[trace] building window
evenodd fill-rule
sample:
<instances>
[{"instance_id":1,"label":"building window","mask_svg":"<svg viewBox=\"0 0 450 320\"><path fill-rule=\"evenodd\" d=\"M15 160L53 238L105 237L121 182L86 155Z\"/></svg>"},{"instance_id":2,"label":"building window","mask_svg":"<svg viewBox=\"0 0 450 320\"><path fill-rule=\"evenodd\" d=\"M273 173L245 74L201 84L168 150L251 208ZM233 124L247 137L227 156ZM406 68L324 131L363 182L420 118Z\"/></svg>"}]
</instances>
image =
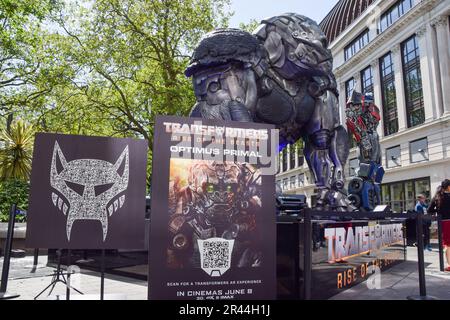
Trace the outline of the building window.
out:
<instances>
[{"instance_id":1,"label":"building window","mask_svg":"<svg viewBox=\"0 0 450 320\"><path fill-rule=\"evenodd\" d=\"M361 72L361 90L363 94L369 94L373 95L373 78L371 65Z\"/></svg>"},{"instance_id":2,"label":"building window","mask_svg":"<svg viewBox=\"0 0 450 320\"><path fill-rule=\"evenodd\" d=\"M287 149L289 148L285 147L282 151L282 168L281 170L282 172L287 171L288 159L288 154Z\"/></svg>"},{"instance_id":3,"label":"building window","mask_svg":"<svg viewBox=\"0 0 450 320\"><path fill-rule=\"evenodd\" d=\"M301 174L299 174L298 177L298 183L299 187L303 187L305 184L305 174L303 173Z\"/></svg>"},{"instance_id":4,"label":"building window","mask_svg":"<svg viewBox=\"0 0 450 320\"><path fill-rule=\"evenodd\" d=\"M398 132L398 122L397 107L395 87L395 78L394 67L391 53L389 53L380 59L380 67L383 105L384 127L384 132L386 136L394 133Z\"/></svg>"},{"instance_id":5,"label":"building window","mask_svg":"<svg viewBox=\"0 0 450 320\"><path fill-rule=\"evenodd\" d=\"M281 180L277 180L276 183L276 184L282 191L282 184Z\"/></svg>"},{"instance_id":6,"label":"building window","mask_svg":"<svg viewBox=\"0 0 450 320\"><path fill-rule=\"evenodd\" d=\"M283 159L281 151L278 155L278 169L277 173L282 173L283 171Z\"/></svg>"},{"instance_id":7,"label":"building window","mask_svg":"<svg viewBox=\"0 0 450 320\"><path fill-rule=\"evenodd\" d=\"M346 46L344 50L345 58L346 61L356 54L358 52L370 42L369 35L369 30L367 29L364 31L348 45Z\"/></svg>"},{"instance_id":8,"label":"building window","mask_svg":"<svg viewBox=\"0 0 450 320\"><path fill-rule=\"evenodd\" d=\"M428 151L428 143L427 138L422 138L424 139L421 139L410 142L409 146L410 148L410 162L412 163L424 161L427 161L429 156Z\"/></svg>"},{"instance_id":9,"label":"building window","mask_svg":"<svg viewBox=\"0 0 450 320\"><path fill-rule=\"evenodd\" d=\"M356 158L354 158L349 160L349 175L352 176L356 176L356 170L359 166L359 160Z\"/></svg>"},{"instance_id":10,"label":"building window","mask_svg":"<svg viewBox=\"0 0 450 320\"><path fill-rule=\"evenodd\" d=\"M305 159L301 152L299 150L298 155L298 167L303 167Z\"/></svg>"},{"instance_id":11,"label":"building window","mask_svg":"<svg viewBox=\"0 0 450 320\"><path fill-rule=\"evenodd\" d=\"M284 191L288 190L288 179L286 178L287 179L283 179L282 190Z\"/></svg>"},{"instance_id":12,"label":"building window","mask_svg":"<svg viewBox=\"0 0 450 320\"><path fill-rule=\"evenodd\" d=\"M356 82L355 82L354 78L352 78L345 82L345 84L346 102L347 102L355 87ZM356 142L354 138L353 139L353 134L349 131L351 130L347 130L348 135L348 139L350 148L352 148L356 147Z\"/></svg>"},{"instance_id":13,"label":"building window","mask_svg":"<svg viewBox=\"0 0 450 320\"><path fill-rule=\"evenodd\" d=\"M420 64L420 57L418 43L416 36L414 36L402 43L402 56L404 80L405 87L406 105L408 117L408 127L412 127L421 124L425 121L424 105L423 98Z\"/></svg>"},{"instance_id":14,"label":"building window","mask_svg":"<svg viewBox=\"0 0 450 320\"><path fill-rule=\"evenodd\" d=\"M304 144L302 140L298 140L295 144L296 149L297 165L298 167L302 167L304 165L304 161L305 161L303 152L304 146Z\"/></svg>"},{"instance_id":15,"label":"building window","mask_svg":"<svg viewBox=\"0 0 450 320\"><path fill-rule=\"evenodd\" d=\"M295 168L295 164L297 151L295 145L290 145L289 148L289 155L290 169L294 169Z\"/></svg>"},{"instance_id":16,"label":"building window","mask_svg":"<svg viewBox=\"0 0 450 320\"><path fill-rule=\"evenodd\" d=\"M416 199L419 194L424 194L430 200L430 177L418 179L403 181L392 183L382 185L382 203L390 206L394 212L404 212L408 210L413 210L415 207Z\"/></svg>"},{"instance_id":17,"label":"building window","mask_svg":"<svg viewBox=\"0 0 450 320\"><path fill-rule=\"evenodd\" d=\"M391 168L401 166L401 151L400 146L396 146L385 150L387 151L386 152L386 160L387 168Z\"/></svg>"},{"instance_id":18,"label":"building window","mask_svg":"<svg viewBox=\"0 0 450 320\"><path fill-rule=\"evenodd\" d=\"M417 0L399 0L385 12L381 16L379 26L379 33L384 31L394 23L402 16L406 13L419 1Z\"/></svg>"},{"instance_id":19,"label":"building window","mask_svg":"<svg viewBox=\"0 0 450 320\"><path fill-rule=\"evenodd\" d=\"M345 82L346 101L347 102L350 97L351 94L355 87L355 82L354 78L352 78Z\"/></svg>"},{"instance_id":20,"label":"building window","mask_svg":"<svg viewBox=\"0 0 450 320\"><path fill-rule=\"evenodd\" d=\"M295 189L296 187L296 178L297 177L293 176L291 177L290 178L290 189Z\"/></svg>"}]
</instances>

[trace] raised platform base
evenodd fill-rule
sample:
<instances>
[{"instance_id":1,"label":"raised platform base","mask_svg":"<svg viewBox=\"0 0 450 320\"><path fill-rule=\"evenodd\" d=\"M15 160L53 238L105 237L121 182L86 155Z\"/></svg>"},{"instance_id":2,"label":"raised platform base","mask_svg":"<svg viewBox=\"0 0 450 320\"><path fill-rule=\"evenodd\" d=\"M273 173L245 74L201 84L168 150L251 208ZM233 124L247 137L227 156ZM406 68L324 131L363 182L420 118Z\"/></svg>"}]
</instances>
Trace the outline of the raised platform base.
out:
<instances>
[{"instance_id":1,"label":"raised platform base","mask_svg":"<svg viewBox=\"0 0 450 320\"><path fill-rule=\"evenodd\" d=\"M404 236L404 224L402 220L359 220L355 219L347 221L325 220L312 220L311 259L311 288L310 295L311 299L327 299L364 281L368 280L367 285L375 289L380 284L379 275L385 270L406 260L406 250ZM297 217L289 216L279 216L277 222L277 282L278 299L296 300L305 298L304 245L304 225L302 220Z\"/></svg>"}]
</instances>

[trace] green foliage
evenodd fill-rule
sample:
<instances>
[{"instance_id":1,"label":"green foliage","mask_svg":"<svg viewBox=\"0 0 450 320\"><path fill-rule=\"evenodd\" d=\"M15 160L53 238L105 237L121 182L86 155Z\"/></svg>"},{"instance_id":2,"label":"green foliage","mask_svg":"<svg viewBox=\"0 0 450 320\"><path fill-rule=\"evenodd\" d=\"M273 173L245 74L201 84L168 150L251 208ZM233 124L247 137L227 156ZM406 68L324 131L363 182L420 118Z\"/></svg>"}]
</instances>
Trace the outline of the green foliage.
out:
<instances>
[{"instance_id":1,"label":"green foliage","mask_svg":"<svg viewBox=\"0 0 450 320\"><path fill-rule=\"evenodd\" d=\"M247 23L241 23L239 24L239 28L246 31L250 33L254 33L253 32L257 27L261 23L254 19L252 19Z\"/></svg>"},{"instance_id":2,"label":"green foliage","mask_svg":"<svg viewBox=\"0 0 450 320\"><path fill-rule=\"evenodd\" d=\"M8 222L9 214L10 209L12 204L16 203L18 208L22 210L28 210L28 206L29 184L23 181L10 179L12 180L8 180L0 182L0 222ZM18 216L16 222L23 222L26 218L22 216Z\"/></svg>"},{"instance_id":3,"label":"green foliage","mask_svg":"<svg viewBox=\"0 0 450 320\"><path fill-rule=\"evenodd\" d=\"M149 141L149 159L152 158L154 119L157 114L187 115L195 101L191 81L184 76L184 71L188 64L190 55L201 36L215 28L227 26L228 16L226 10L229 0L138 0L98 0L84 2L80 5L66 6L56 20L60 32L47 35L42 54L43 60L52 65L50 77L56 80L44 106L37 106L32 113L37 120L37 128L43 131L145 138ZM43 91L48 85L47 81L41 81Z\"/></svg>"},{"instance_id":4,"label":"green foliage","mask_svg":"<svg viewBox=\"0 0 450 320\"><path fill-rule=\"evenodd\" d=\"M12 124L10 128L3 129L0 133L0 141L2 145L0 149L0 179L3 180L13 179L17 180L28 181L31 170L32 152L34 137L34 131L32 125L27 125L24 121L20 120Z\"/></svg>"},{"instance_id":5,"label":"green foliage","mask_svg":"<svg viewBox=\"0 0 450 320\"><path fill-rule=\"evenodd\" d=\"M184 75L191 53L201 36L217 27L226 27L230 16L228 9L230 0L92 0L71 1L55 0L0 0L0 116L6 116L12 113L32 124L36 131L91 135L144 138L148 140L150 149L148 157L151 162L153 143L153 129L155 116L161 114L187 115L195 101L191 83Z\"/></svg>"},{"instance_id":6,"label":"green foliage","mask_svg":"<svg viewBox=\"0 0 450 320\"><path fill-rule=\"evenodd\" d=\"M38 49L42 44L42 31L40 28L41 23L56 5L56 0L0 0L0 114L4 115L12 111L23 108L27 104L33 103L48 91L43 91L37 90L36 83L37 80L46 67L40 62Z\"/></svg>"}]
</instances>

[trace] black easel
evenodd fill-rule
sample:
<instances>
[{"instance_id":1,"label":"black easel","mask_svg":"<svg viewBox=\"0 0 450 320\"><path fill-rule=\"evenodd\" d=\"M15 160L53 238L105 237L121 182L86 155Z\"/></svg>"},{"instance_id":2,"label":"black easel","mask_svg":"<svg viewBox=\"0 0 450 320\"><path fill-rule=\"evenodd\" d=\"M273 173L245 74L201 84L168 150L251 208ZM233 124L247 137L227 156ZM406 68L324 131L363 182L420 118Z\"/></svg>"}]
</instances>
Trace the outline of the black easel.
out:
<instances>
[{"instance_id":1,"label":"black easel","mask_svg":"<svg viewBox=\"0 0 450 320\"><path fill-rule=\"evenodd\" d=\"M57 249L56 253L58 257L58 262L57 269L54 274L51 283L36 296L34 297L34 301L35 300L47 290L51 288L49 293L48 296L50 296L55 287L57 283L61 282L62 283L66 286L66 299L69 300L70 296L70 289L72 289L81 294L83 294L82 292L75 288L71 286L70 285L66 279L64 275L64 273L61 267L61 263L62 249ZM70 255L71 253L69 249L68 252L68 261L71 261L70 260ZM70 276L68 272L68 281ZM69 262L68 263L69 266Z\"/></svg>"},{"instance_id":2,"label":"black easel","mask_svg":"<svg viewBox=\"0 0 450 320\"><path fill-rule=\"evenodd\" d=\"M438 236L439 255L440 272L444 272L444 256L443 247L442 228L442 217L439 215L437 215Z\"/></svg>"},{"instance_id":3,"label":"black easel","mask_svg":"<svg viewBox=\"0 0 450 320\"><path fill-rule=\"evenodd\" d=\"M104 285L105 267L105 249L102 249L101 258L101 281L100 296L100 300L104 300Z\"/></svg>"},{"instance_id":4,"label":"black easel","mask_svg":"<svg viewBox=\"0 0 450 320\"><path fill-rule=\"evenodd\" d=\"M33 260L32 271L31 269L30 273L35 273L38 266L39 249L40 248L36 248L35 247L33 256Z\"/></svg>"},{"instance_id":5,"label":"black easel","mask_svg":"<svg viewBox=\"0 0 450 320\"><path fill-rule=\"evenodd\" d=\"M8 293L7 290L7 285L9 273L10 262L12 246L14 230L15 221L16 213L16 204L13 204L10 209L8 225L7 236L5 244L4 254L4 258L2 272L0 291L0 300L7 299L11 299L19 297L20 295Z\"/></svg>"}]
</instances>

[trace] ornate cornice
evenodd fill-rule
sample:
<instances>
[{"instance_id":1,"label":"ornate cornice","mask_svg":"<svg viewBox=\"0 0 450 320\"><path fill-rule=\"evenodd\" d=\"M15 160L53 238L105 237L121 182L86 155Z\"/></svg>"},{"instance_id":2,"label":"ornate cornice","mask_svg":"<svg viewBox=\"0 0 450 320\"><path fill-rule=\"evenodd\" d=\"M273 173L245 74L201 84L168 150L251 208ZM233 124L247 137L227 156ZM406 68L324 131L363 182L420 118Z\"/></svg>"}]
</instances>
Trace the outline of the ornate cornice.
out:
<instances>
[{"instance_id":1,"label":"ornate cornice","mask_svg":"<svg viewBox=\"0 0 450 320\"><path fill-rule=\"evenodd\" d=\"M358 63L368 58L374 51L383 46L384 43L396 35L402 29L418 19L418 17L431 10L438 3L443 0L423 0L393 24L385 31L377 35L369 44L339 67L334 70L334 72L337 77L341 77ZM440 23L441 19L436 19L436 23Z\"/></svg>"},{"instance_id":2,"label":"ornate cornice","mask_svg":"<svg viewBox=\"0 0 450 320\"><path fill-rule=\"evenodd\" d=\"M370 65L374 68L378 67L379 63L379 58L375 59L370 62Z\"/></svg>"},{"instance_id":3,"label":"ornate cornice","mask_svg":"<svg viewBox=\"0 0 450 320\"><path fill-rule=\"evenodd\" d=\"M442 15L443 16L439 16L433 19L430 24L433 26L442 26L447 24L448 20L448 16Z\"/></svg>"},{"instance_id":4,"label":"ornate cornice","mask_svg":"<svg viewBox=\"0 0 450 320\"><path fill-rule=\"evenodd\" d=\"M397 44L395 45L391 48L391 52L393 55L397 55L400 51L400 46L401 45Z\"/></svg>"},{"instance_id":5,"label":"ornate cornice","mask_svg":"<svg viewBox=\"0 0 450 320\"><path fill-rule=\"evenodd\" d=\"M427 26L425 25L423 25L421 26L417 29L415 33L418 38L422 38L426 34L427 30Z\"/></svg>"}]
</instances>

